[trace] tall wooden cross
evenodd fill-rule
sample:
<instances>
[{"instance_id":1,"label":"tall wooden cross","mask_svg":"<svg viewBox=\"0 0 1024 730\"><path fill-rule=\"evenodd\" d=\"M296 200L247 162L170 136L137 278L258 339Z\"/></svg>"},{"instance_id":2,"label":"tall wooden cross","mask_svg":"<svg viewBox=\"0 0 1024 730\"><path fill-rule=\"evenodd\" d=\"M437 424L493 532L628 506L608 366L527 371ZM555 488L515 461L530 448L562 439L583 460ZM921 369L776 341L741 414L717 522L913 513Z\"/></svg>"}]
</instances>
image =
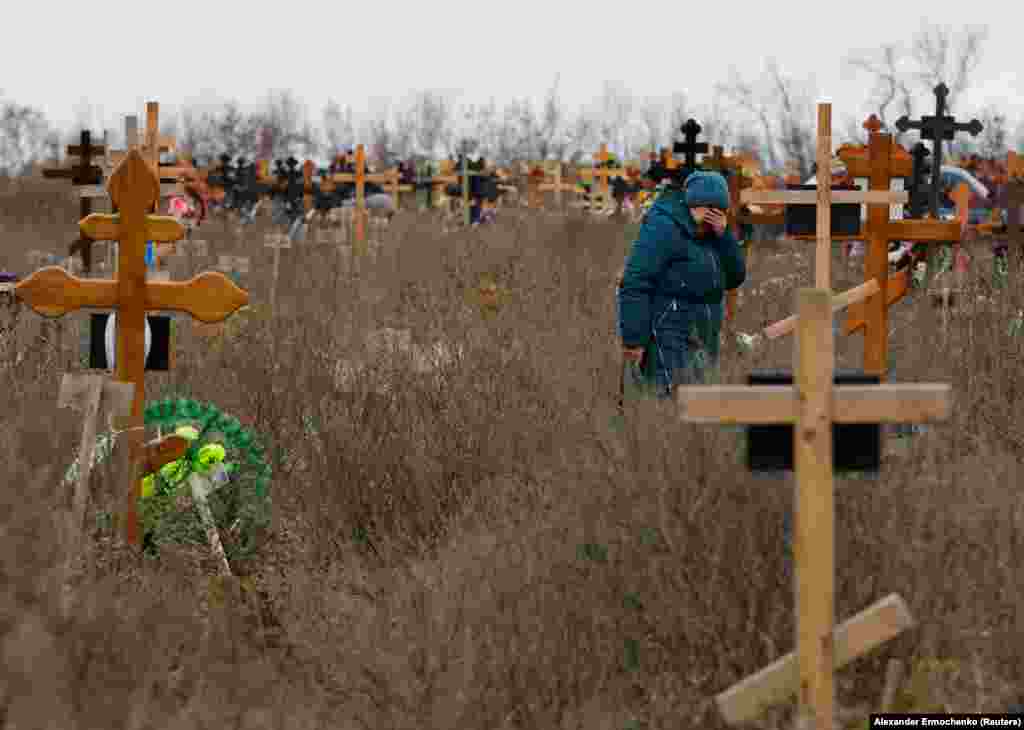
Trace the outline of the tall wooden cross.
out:
<instances>
[{"instance_id":1,"label":"tall wooden cross","mask_svg":"<svg viewBox=\"0 0 1024 730\"><path fill-rule=\"evenodd\" d=\"M760 191L746 190L741 192L741 201L748 203L773 203L800 204L817 203L815 269L815 288L830 290L831 236L831 206L833 202L846 203L867 203L887 206L893 203L904 203L908 197L906 192L892 192L888 190L852 191L832 191L831 186L831 168L832 154L831 131L831 104L821 102L818 107L817 168L817 191ZM878 290L867 286L835 299L836 303L848 306Z\"/></svg>"},{"instance_id":2,"label":"tall wooden cross","mask_svg":"<svg viewBox=\"0 0 1024 730\"><path fill-rule=\"evenodd\" d=\"M796 651L718 695L715 701L724 719L732 725L753 720L761 708L797 694L799 728L833 730L834 670L914 625L913 619L901 597L892 594L836 628L835 624L833 423L907 423L947 419L951 410L949 384L847 385L835 387L831 291L819 288L800 290L796 297L800 328L794 349L794 386L681 386L676 392L683 420L725 424L794 424L794 468L796 474L794 556L795 565Z\"/></svg>"},{"instance_id":3,"label":"tall wooden cross","mask_svg":"<svg viewBox=\"0 0 1024 730\"><path fill-rule=\"evenodd\" d=\"M79 145L67 145L67 154L78 158L77 164L65 169L43 169L44 178L70 179L75 187L98 185L102 179L102 167L93 164L93 156L102 157L106 154L106 145L92 145L90 130L81 130ZM91 273L92 258L91 253L91 242L79 236L69 247L69 255L74 256L77 252L81 256L83 269L86 274ZM92 198L80 196L80 219L88 216L92 211Z\"/></svg>"},{"instance_id":4,"label":"tall wooden cross","mask_svg":"<svg viewBox=\"0 0 1024 730\"><path fill-rule=\"evenodd\" d=\"M739 242L741 238L740 217L741 204L739 195L742 190L750 187L750 181L741 174L743 168L742 161L737 157L724 155L724 148L718 144L712 147L712 155L709 160L706 156L702 163L705 169L718 172L726 178L729 189L730 199L730 205L727 215L728 227ZM727 291L725 317L727 321L732 319L735 314L738 289ZM749 242L745 242L745 252L749 253L750 247ZM701 131L698 124L696 132Z\"/></svg>"},{"instance_id":5,"label":"tall wooden cross","mask_svg":"<svg viewBox=\"0 0 1024 730\"><path fill-rule=\"evenodd\" d=\"M941 168L943 157L942 140L953 140L955 132L965 131L976 137L983 129L982 123L974 118L968 123L956 123L954 116L945 114L949 89L944 83L940 83L933 89L936 99L936 110L933 116L926 115L917 121L912 121L905 115L900 117L894 124L901 133L913 129L919 130L921 140L933 140L932 153L932 175L929 208L933 218L938 220L941 183Z\"/></svg>"},{"instance_id":6,"label":"tall wooden cross","mask_svg":"<svg viewBox=\"0 0 1024 730\"><path fill-rule=\"evenodd\" d=\"M248 294L219 273L204 273L186 282L147 282L144 258L147 241L175 241L184 237L184 227L172 217L150 215L159 195L159 181L137 150L132 150L115 171L107 185L118 214L92 214L78 223L82 232L97 240L118 240L118 274L115 280L79 279L56 267L47 267L36 272L15 286L15 295L35 311L47 317L59 317L79 309L118 309L115 380L134 384L135 388L127 439L130 454L134 457L140 453L143 439L145 320L147 309L185 312L205 323L222 321L248 302ZM141 482L133 478L127 506L126 532L129 545L138 546L137 503Z\"/></svg>"},{"instance_id":7,"label":"tall wooden cross","mask_svg":"<svg viewBox=\"0 0 1024 730\"><path fill-rule=\"evenodd\" d=\"M920 242L946 242L960 239L961 224L956 221L941 221L937 219L916 220L912 219L890 220L890 211L885 205L869 204L864 236L868 244L865 265L865 280L876 280L879 292L866 301L848 308L844 332L848 335L863 328L865 337L864 371L885 378L888 370L888 308L909 292L909 273L906 269L889 277L888 270L888 241L893 240ZM891 135L880 133L881 124L873 114L865 123L870 135L867 147L845 147L838 152L853 177L867 177L870 191L889 191L893 178L905 178L913 176L913 157L893 142ZM923 159L921 153L917 152L918 158Z\"/></svg>"}]
</instances>

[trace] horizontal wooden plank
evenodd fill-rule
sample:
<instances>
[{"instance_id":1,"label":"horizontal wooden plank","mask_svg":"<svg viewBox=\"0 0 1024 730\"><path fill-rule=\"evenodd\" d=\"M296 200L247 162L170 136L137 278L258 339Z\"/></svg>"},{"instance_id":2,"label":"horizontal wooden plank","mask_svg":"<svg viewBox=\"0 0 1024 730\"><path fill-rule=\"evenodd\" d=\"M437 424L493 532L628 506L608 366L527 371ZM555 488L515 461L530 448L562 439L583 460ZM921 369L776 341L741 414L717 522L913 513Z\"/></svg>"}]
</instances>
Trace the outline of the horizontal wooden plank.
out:
<instances>
[{"instance_id":1,"label":"horizontal wooden plank","mask_svg":"<svg viewBox=\"0 0 1024 730\"><path fill-rule=\"evenodd\" d=\"M796 204L813 205L817 203L818 192L814 190L781 191L777 190L767 191L747 190L741 191L740 198L743 203L766 204ZM871 204L880 204L907 203L910 195L905 191L870 191L839 190L831 192L831 204L852 204L856 203Z\"/></svg>"},{"instance_id":2,"label":"horizontal wooden plank","mask_svg":"<svg viewBox=\"0 0 1024 730\"><path fill-rule=\"evenodd\" d=\"M89 198L93 199L102 198L108 198L109 194L105 185L91 185L78 188L79 196L83 198ZM183 193L183 188L180 183L161 183L160 188L160 196L163 198L181 194Z\"/></svg>"},{"instance_id":3,"label":"horizontal wooden plank","mask_svg":"<svg viewBox=\"0 0 1024 730\"><path fill-rule=\"evenodd\" d=\"M887 229L887 237L891 240L898 240L920 242L942 242L959 240L962 224L959 220L951 221L945 221L910 219L889 221Z\"/></svg>"},{"instance_id":4,"label":"horizontal wooden plank","mask_svg":"<svg viewBox=\"0 0 1024 730\"><path fill-rule=\"evenodd\" d=\"M715 701L721 715L728 724L733 725L749 722L757 718L763 708L785 702L796 694L800 682L796 653L792 652L716 696ZM833 634L834 668L839 669L914 626L915 621L903 599L896 594L891 594L836 627Z\"/></svg>"},{"instance_id":5,"label":"horizontal wooden plank","mask_svg":"<svg viewBox=\"0 0 1024 730\"><path fill-rule=\"evenodd\" d=\"M222 321L248 303L248 293L234 285L232 281L220 273L206 272L183 282L158 282L148 283L145 290L147 309L158 309L184 312L201 321L209 323Z\"/></svg>"},{"instance_id":6,"label":"horizontal wooden plank","mask_svg":"<svg viewBox=\"0 0 1024 730\"><path fill-rule=\"evenodd\" d=\"M947 384L912 384L844 385L833 387L833 423L916 423L947 419L951 408L951 387ZM676 396L681 420L689 422L739 425L752 424L795 423L798 414L795 386L737 386L688 386L676 388Z\"/></svg>"},{"instance_id":7,"label":"horizontal wooden plank","mask_svg":"<svg viewBox=\"0 0 1024 730\"><path fill-rule=\"evenodd\" d=\"M85 236L95 241L105 240L109 241L120 240L120 218L118 214L106 214L94 213L79 222L80 232ZM145 222L147 240L168 243L178 241L184 238L186 231L183 225L171 216L148 215Z\"/></svg>"},{"instance_id":8,"label":"horizontal wooden plank","mask_svg":"<svg viewBox=\"0 0 1024 730\"><path fill-rule=\"evenodd\" d=\"M832 297L832 313L838 312L854 303L860 302L878 292L880 288L876 280L872 279L867 282L837 295ZM792 332L796 327L799 321L799 315L793 315L764 328L764 334L771 340Z\"/></svg>"}]
</instances>

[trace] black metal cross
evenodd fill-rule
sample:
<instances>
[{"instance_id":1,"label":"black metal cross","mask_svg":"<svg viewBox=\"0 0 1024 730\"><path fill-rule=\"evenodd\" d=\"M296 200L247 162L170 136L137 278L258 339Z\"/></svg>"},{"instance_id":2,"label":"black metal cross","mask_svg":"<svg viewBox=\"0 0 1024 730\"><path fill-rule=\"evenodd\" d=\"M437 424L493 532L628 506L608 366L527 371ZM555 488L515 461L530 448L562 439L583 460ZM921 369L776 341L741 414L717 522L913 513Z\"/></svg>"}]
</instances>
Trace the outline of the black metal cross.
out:
<instances>
[{"instance_id":1,"label":"black metal cross","mask_svg":"<svg viewBox=\"0 0 1024 730\"><path fill-rule=\"evenodd\" d=\"M929 162L925 158L931 154L923 143L919 142L913 146L911 153L913 159L912 176L908 186L909 204L909 216L913 219L921 218L928 207L929 193L924 187L925 175L930 173L931 169Z\"/></svg>"},{"instance_id":2,"label":"black metal cross","mask_svg":"<svg viewBox=\"0 0 1024 730\"><path fill-rule=\"evenodd\" d=\"M705 142L697 143L696 140L703 128L691 117L680 129L686 141L684 142L675 142L673 146L673 154L684 154L684 165L688 170L692 170L696 168L696 155L699 153L708 153L708 144Z\"/></svg>"},{"instance_id":3,"label":"black metal cross","mask_svg":"<svg viewBox=\"0 0 1024 730\"><path fill-rule=\"evenodd\" d=\"M942 158L942 140L953 140L955 132L965 131L976 137L983 129L982 123L975 118L968 123L957 123L953 116L945 114L949 88L943 83L939 83L933 90L936 97L936 111L934 116L923 115L919 121L910 121L907 116L902 116L894 124L902 133L912 129L919 129L921 138L933 140L932 175L929 208L933 217L938 219Z\"/></svg>"}]
</instances>

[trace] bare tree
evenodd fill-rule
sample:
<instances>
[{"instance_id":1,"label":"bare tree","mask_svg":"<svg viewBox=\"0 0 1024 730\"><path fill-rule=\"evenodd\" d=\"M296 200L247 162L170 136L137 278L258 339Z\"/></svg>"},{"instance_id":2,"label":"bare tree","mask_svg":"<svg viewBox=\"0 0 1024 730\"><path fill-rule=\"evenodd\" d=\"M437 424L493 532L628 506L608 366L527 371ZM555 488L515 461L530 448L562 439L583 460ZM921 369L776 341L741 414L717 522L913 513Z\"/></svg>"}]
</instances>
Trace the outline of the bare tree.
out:
<instances>
[{"instance_id":1,"label":"bare tree","mask_svg":"<svg viewBox=\"0 0 1024 730\"><path fill-rule=\"evenodd\" d=\"M977 140L975 145L980 156L987 159L1004 158L1009 150L1010 134L1006 116L998 111L994 105L990 104L981 111L980 120L983 125L983 129Z\"/></svg>"},{"instance_id":2,"label":"bare tree","mask_svg":"<svg viewBox=\"0 0 1024 730\"><path fill-rule=\"evenodd\" d=\"M646 97L640 105L638 111L639 119L643 127L643 144L655 153L665 144L666 139L670 136L666 130L668 117L663 99L652 97Z\"/></svg>"},{"instance_id":3,"label":"bare tree","mask_svg":"<svg viewBox=\"0 0 1024 730\"><path fill-rule=\"evenodd\" d=\"M884 127L888 129L891 125L886 112L892 104L896 104L899 114L911 117L913 112L913 99L906 73L899 69L903 54L898 44L886 44L881 47L876 58L871 54L863 51L852 54L845 59L846 66L851 69L871 74L875 77L875 84L868 104L871 111L876 114ZM903 134L893 128L894 140L899 143Z\"/></svg>"},{"instance_id":4,"label":"bare tree","mask_svg":"<svg viewBox=\"0 0 1024 730\"><path fill-rule=\"evenodd\" d=\"M428 156L436 155L439 147L449 147L452 134L452 106L449 100L439 93L427 90L419 92L416 96L413 108L417 122L416 137L421 151Z\"/></svg>"},{"instance_id":5,"label":"bare tree","mask_svg":"<svg viewBox=\"0 0 1024 730\"><path fill-rule=\"evenodd\" d=\"M763 146L767 154L770 169L779 169L774 129L772 123L770 106L756 90L753 84L744 80L733 69L730 83L716 85L716 90L740 108L753 116L761 128Z\"/></svg>"},{"instance_id":6,"label":"bare tree","mask_svg":"<svg viewBox=\"0 0 1024 730\"><path fill-rule=\"evenodd\" d=\"M355 136L352 109L349 105L343 108L331 98L325 106L322 114L327 155L333 159L342 149L353 145Z\"/></svg>"},{"instance_id":7,"label":"bare tree","mask_svg":"<svg viewBox=\"0 0 1024 730\"><path fill-rule=\"evenodd\" d=\"M988 28L983 26L966 26L954 53L951 29L924 22L913 40L912 55L919 68L913 75L926 93L930 95L934 87L942 81L948 86L947 111L952 114L961 95L969 88L971 76L979 65L983 46L988 37Z\"/></svg>"},{"instance_id":8,"label":"bare tree","mask_svg":"<svg viewBox=\"0 0 1024 730\"><path fill-rule=\"evenodd\" d=\"M273 142L273 157L283 157L297 153L315 143L315 139L310 137L311 132L304 106L291 90L279 90L268 93L265 111L259 115L259 125L270 129Z\"/></svg>"},{"instance_id":9,"label":"bare tree","mask_svg":"<svg viewBox=\"0 0 1024 730\"><path fill-rule=\"evenodd\" d=\"M668 134L664 140L668 142L676 138L679 133L681 128L689 117L687 96L683 93L678 91L671 94L668 124Z\"/></svg>"},{"instance_id":10,"label":"bare tree","mask_svg":"<svg viewBox=\"0 0 1024 730\"><path fill-rule=\"evenodd\" d=\"M0 174L8 176L16 176L28 173L34 164L53 154L56 138L42 112L28 106L23 106L11 101L0 103Z\"/></svg>"},{"instance_id":11,"label":"bare tree","mask_svg":"<svg viewBox=\"0 0 1024 730\"><path fill-rule=\"evenodd\" d=\"M594 138L599 126L584 110L580 110L568 133L569 147L572 151L569 157L569 162L577 165L585 156L589 161L594 145Z\"/></svg>"},{"instance_id":12,"label":"bare tree","mask_svg":"<svg viewBox=\"0 0 1024 730\"><path fill-rule=\"evenodd\" d=\"M778 105L779 143L787 160L795 162L803 179L809 176L816 154L816 117L809 87L800 87L791 79L784 77L773 58L769 63L769 72L775 97Z\"/></svg>"},{"instance_id":13,"label":"bare tree","mask_svg":"<svg viewBox=\"0 0 1024 730\"><path fill-rule=\"evenodd\" d=\"M609 143L622 147L622 153L628 157L629 150L625 149L624 131L632 115L633 105L632 95L624 83L618 82L605 81L599 104L599 130L602 142Z\"/></svg>"},{"instance_id":14,"label":"bare tree","mask_svg":"<svg viewBox=\"0 0 1024 730\"><path fill-rule=\"evenodd\" d=\"M721 145L725 147L730 146L735 136L736 122L722 109L721 96L717 91L713 97L711 105L699 121L702 128L701 137L711 145Z\"/></svg>"},{"instance_id":15,"label":"bare tree","mask_svg":"<svg viewBox=\"0 0 1024 730\"><path fill-rule=\"evenodd\" d=\"M559 93L560 74L556 74L554 81L546 96L538 130L537 151L539 159L546 159L553 155L559 158L564 154L565 142L563 131L565 120L565 108Z\"/></svg>"}]
</instances>

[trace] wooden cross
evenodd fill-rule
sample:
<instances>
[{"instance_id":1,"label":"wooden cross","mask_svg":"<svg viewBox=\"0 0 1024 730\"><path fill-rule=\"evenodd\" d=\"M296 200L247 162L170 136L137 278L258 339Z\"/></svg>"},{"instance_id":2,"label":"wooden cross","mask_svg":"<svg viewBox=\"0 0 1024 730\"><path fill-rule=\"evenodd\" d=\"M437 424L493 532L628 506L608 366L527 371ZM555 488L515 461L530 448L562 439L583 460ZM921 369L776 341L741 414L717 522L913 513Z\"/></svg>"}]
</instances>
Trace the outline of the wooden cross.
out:
<instances>
[{"instance_id":1,"label":"wooden cross","mask_svg":"<svg viewBox=\"0 0 1024 730\"><path fill-rule=\"evenodd\" d=\"M750 186L750 181L743 177L741 173L743 167L742 162L737 156L724 156L724 148L718 144L712 147L712 157L703 159L703 166L708 170L716 171L723 175L727 181L730 197L730 206L727 212L727 224L738 242L741 238L740 219L740 191ZM726 292L726 308L725 317L726 321L731 320L735 313L738 290L734 289ZM698 133L701 128L696 124ZM693 154L702 150L696 149Z\"/></svg>"},{"instance_id":2,"label":"wooden cross","mask_svg":"<svg viewBox=\"0 0 1024 730\"><path fill-rule=\"evenodd\" d=\"M102 167L93 164L93 156L103 157L106 153L106 145L92 145L90 130L81 130L79 145L70 145L66 148L68 156L78 156L78 163L67 169L43 169L44 178L70 179L75 187L98 185L102 178ZM84 273L91 273L92 260L91 251L91 242L79 236L69 247L69 255L74 256L77 252L81 256ZM80 196L80 219L87 216L93 211L91 198Z\"/></svg>"},{"instance_id":3,"label":"wooden cross","mask_svg":"<svg viewBox=\"0 0 1024 730\"><path fill-rule=\"evenodd\" d=\"M576 190L576 182L563 182L563 163L559 160L554 168L553 177L553 183L542 182L537 188L541 193L552 191L555 195L556 206L561 210L563 209L563 202L562 193Z\"/></svg>"},{"instance_id":4,"label":"wooden cross","mask_svg":"<svg viewBox=\"0 0 1024 730\"><path fill-rule=\"evenodd\" d=\"M818 107L817 169L817 191L760 191L746 190L741 192L741 201L749 203L775 203L796 204L817 203L815 270L815 288L830 290L831 234L831 202L888 205L895 202L902 203L907 200L907 192L892 192L888 190L852 191L832 191L831 186L831 104L821 103ZM856 296L866 296L875 290L869 287L851 291L839 301L847 306L860 300ZM771 327L765 332L774 331Z\"/></svg>"},{"instance_id":5,"label":"wooden cross","mask_svg":"<svg viewBox=\"0 0 1024 730\"><path fill-rule=\"evenodd\" d=\"M695 386L678 388L677 395L683 421L728 424L793 424L796 517L794 539L796 627L796 651L718 695L716 703L727 723L736 724L753 720L762 706L797 695L799 721L813 720L815 730L833 730L834 670L913 625L913 619L901 598L893 594L835 628L835 605L833 431L834 423L904 423L947 419L950 411L950 385L944 384L834 386L834 354L831 291L818 288L798 291L799 332L794 349L794 386Z\"/></svg>"},{"instance_id":6,"label":"wooden cross","mask_svg":"<svg viewBox=\"0 0 1024 730\"><path fill-rule=\"evenodd\" d=\"M329 180L335 182L354 182L356 187L355 214L355 233L358 252L363 253L365 248L365 231L367 214L365 203L365 186L366 182L383 183L391 182L396 187L400 181L400 175L396 169L382 173L366 174L365 148L363 144L359 144L356 149L354 173L335 173L329 176Z\"/></svg>"},{"instance_id":7,"label":"wooden cross","mask_svg":"<svg viewBox=\"0 0 1024 730\"><path fill-rule=\"evenodd\" d=\"M609 168L605 166L608 161L610 156L608 152L606 144L602 144L599 151L594 157L597 163L592 168L592 175L598 180L600 180L601 188L599 195L603 205L608 206L610 199L610 179L613 177L626 177L627 171L622 168Z\"/></svg>"},{"instance_id":8,"label":"wooden cross","mask_svg":"<svg viewBox=\"0 0 1024 730\"><path fill-rule=\"evenodd\" d=\"M708 153L708 144L704 142L697 143L696 140L702 130L702 126L691 117L680 129L684 136L685 142L675 142L673 145L673 154L684 154L684 165L686 169L692 170L696 169L697 164L696 157L697 153Z\"/></svg>"},{"instance_id":9,"label":"wooden cross","mask_svg":"<svg viewBox=\"0 0 1024 730\"><path fill-rule=\"evenodd\" d=\"M934 219L939 220L939 205L941 181L941 168L943 156L942 140L953 140L955 132L965 131L976 137L983 129L982 123L975 118L968 123L957 123L953 116L945 114L949 89L944 83L940 83L933 89L936 99L936 110L934 116L924 115L919 121L912 121L905 115L900 117L894 124L901 133L913 129L919 130L921 140L933 140L932 158L933 162L929 208Z\"/></svg>"},{"instance_id":10,"label":"wooden cross","mask_svg":"<svg viewBox=\"0 0 1024 730\"><path fill-rule=\"evenodd\" d=\"M844 332L848 335L863 328L865 337L864 356L864 371L885 378L888 370L888 308L903 297L909 289L910 272L904 269L890 277L888 273L888 241L895 240L922 242L939 242L959 240L961 225L958 221L922 220L890 220L890 211L883 205L869 204L864 236L867 242L867 254L865 264L865 280L874 279L879 285L878 293L862 303L853 305L848 309ZM838 152L853 177L868 177L870 191L888 191L893 178L905 178L913 176L913 157L893 142L891 135L880 133L880 123L874 115L864 123L870 134L867 147L845 147ZM919 151L918 158L923 159Z\"/></svg>"},{"instance_id":11,"label":"wooden cross","mask_svg":"<svg viewBox=\"0 0 1024 730\"><path fill-rule=\"evenodd\" d=\"M141 452L144 402L145 319L147 310L166 310L184 312L204 322L220 322L248 302L248 295L220 273L207 272L186 282L147 282L144 258L147 241L175 241L184 237L184 227L172 217L149 215L159 196L159 181L136 149L115 170L108 184L111 199L120 212L112 215L94 213L79 223L81 231L95 240L118 240L118 274L115 280L79 279L56 267L48 267L36 272L15 287L15 295L38 313L48 317L59 317L79 309L118 309L115 380L134 384L135 388L128 433L129 452L135 457ZM133 477L133 488L128 497L126 528L129 545L138 546L137 505L140 483Z\"/></svg>"},{"instance_id":12,"label":"wooden cross","mask_svg":"<svg viewBox=\"0 0 1024 730\"><path fill-rule=\"evenodd\" d=\"M147 105L147 132L144 140L140 142L138 130L138 118L134 115L125 115L125 125L126 150L108 150L106 161L109 172L124 160L132 149L138 149L150 165L161 178L160 197L164 198L181 192L178 180L184 173L190 171L192 167L177 165L173 166L161 165L159 161L160 152L172 151L176 148L173 136L159 135L158 130L158 104L150 101ZM82 189L81 195L93 198L107 198L107 191L103 186L93 185Z\"/></svg>"}]
</instances>

